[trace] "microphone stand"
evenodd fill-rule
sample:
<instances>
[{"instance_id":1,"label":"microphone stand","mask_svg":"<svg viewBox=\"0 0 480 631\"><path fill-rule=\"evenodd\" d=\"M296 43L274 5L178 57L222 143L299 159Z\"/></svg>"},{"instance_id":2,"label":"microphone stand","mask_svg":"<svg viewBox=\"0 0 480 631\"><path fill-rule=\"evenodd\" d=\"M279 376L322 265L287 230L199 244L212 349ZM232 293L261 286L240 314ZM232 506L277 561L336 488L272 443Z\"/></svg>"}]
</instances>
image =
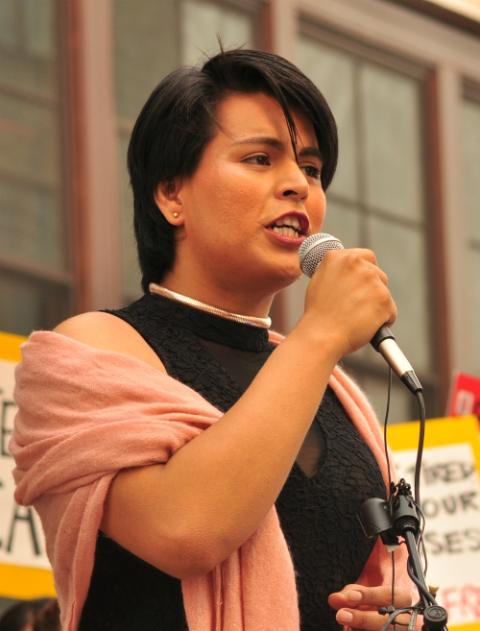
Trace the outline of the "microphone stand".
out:
<instances>
[{"instance_id":1,"label":"microphone stand","mask_svg":"<svg viewBox=\"0 0 480 631\"><path fill-rule=\"evenodd\" d=\"M411 486L402 479L394 487L394 492L391 498L390 503L380 498L370 498L362 504L358 517L361 526L366 536L372 538L379 535L384 543L389 547L399 545L399 536L404 539L408 552L407 570L419 593L420 601L412 607L399 609L393 607L381 608L378 613L390 615L382 630L386 630L400 613L412 612L412 618L407 630L414 629L416 619L419 614L423 616L424 622L421 631L446 631L447 613L445 609L437 604L434 597L430 592L426 584L417 545L420 528L420 522L416 505L411 493Z\"/></svg>"}]
</instances>

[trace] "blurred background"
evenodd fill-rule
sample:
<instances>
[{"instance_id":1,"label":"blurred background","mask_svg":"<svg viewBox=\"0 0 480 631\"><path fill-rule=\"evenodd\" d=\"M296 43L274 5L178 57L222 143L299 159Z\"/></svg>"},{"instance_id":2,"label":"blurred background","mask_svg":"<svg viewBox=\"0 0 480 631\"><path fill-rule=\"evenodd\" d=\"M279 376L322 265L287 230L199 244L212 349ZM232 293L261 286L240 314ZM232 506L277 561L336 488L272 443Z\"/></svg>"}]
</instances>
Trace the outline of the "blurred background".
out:
<instances>
[{"instance_id":1,"label":"blurred background","mask_svg":"<svg viewBox=\"0 0 480 631\"><path fill-rule=\"evenodd\" d=\"M25 335L34 329L49 328L72 313L122 305L140 296L139 274L132 234L132 202L125 162L129 133L140 108L160 78L179 65L201 63L205 56L218 51L217 35L226 48L237 46L257 47L284 55L305 71L327 97L338 120L340 137L340 168L329 192L326 230L341 238L346 246L372 247L389 276L400 314L394 332L426 388L427 413L430 417L444 414L452 372L459 369L480 377L480 1L434 1L415 0L0 0L0 330ZM383 416L387 377L384 363L368 348L344 361ZM305 281L301 281L277 297L273 313L275 328L288 333L302 312ZM395 423L416 417L410 396L395 384L391 417Z\"/></svg>"}]
</instances>

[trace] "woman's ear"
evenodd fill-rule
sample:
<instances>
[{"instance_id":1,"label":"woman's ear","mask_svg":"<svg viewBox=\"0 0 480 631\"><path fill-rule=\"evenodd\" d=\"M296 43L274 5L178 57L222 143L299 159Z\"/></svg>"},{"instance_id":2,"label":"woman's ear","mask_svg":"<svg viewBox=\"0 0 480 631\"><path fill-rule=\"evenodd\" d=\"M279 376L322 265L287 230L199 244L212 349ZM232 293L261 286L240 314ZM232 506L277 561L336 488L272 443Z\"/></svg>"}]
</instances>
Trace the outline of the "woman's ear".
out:
<instances>
[{"instance_id":1,"label":"woman's ear","mask_svg":"<svg viewBox=\"0 0 480 631\"><path fill-rule=\"evenodd\" d=\"M180 184L178 180L166 180L158 184L155 190L154 197L157 206L164 217L171 225L176 226L183 225L184 219L182 211L183 211L183 205L180 196Z\"/></svg>"}]
</instances>

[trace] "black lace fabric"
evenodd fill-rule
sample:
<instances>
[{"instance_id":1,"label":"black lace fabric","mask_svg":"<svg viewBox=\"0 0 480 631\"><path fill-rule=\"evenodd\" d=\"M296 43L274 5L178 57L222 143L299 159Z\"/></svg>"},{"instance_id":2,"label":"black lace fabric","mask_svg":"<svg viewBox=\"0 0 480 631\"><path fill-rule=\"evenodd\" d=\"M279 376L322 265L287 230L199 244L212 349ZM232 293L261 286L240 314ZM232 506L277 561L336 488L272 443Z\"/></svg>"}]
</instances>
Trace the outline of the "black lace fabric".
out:
<instances>
[{"instance_id":1,"label":"black lace fabric","mask_svg":"<svg viewBox=\"0 0 480 631\"><path fill-rule=\"evenodd\" d=\"M328 388L294 466L276 503L282 529L292 555L296 576L301 619L301 631L325 631L341 629L327 603L328 594L357 579L374 545L365 538L357 522L356 513L364 499L374 496L385 497L385 489L377 463L348 418L333 391ZM131 324L157 353L170 375L191 387L222 411L227 411L243 393L274 349L266 330L226 320L155 295L147 295L128 307L110 312ZM180 581L158 570L99 532L93 574L79 629L83 631L187 631Z\"/></svg>"}]
</instances>

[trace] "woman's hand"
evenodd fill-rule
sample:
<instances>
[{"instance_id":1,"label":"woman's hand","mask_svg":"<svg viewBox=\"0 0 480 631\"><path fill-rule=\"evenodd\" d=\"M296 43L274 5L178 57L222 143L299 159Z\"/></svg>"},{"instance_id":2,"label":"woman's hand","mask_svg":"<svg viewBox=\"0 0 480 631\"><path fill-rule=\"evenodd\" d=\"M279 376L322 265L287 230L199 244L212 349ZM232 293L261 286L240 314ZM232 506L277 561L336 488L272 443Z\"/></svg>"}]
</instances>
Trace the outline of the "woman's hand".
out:
<instances>
[{"instance_id":1,"label":"woman's hand","mask_svg":"<svg viewBox=\"0 0 480 631\"><path fill-rule=\"evenodd\" d=\"M388 289L388 276L378 267L375 253L366 249L347 249L327 252L321 264L313 276L307 290L304 315L297 326L325 334L327 331L331 341L338 350L339 358L357 350L369 342L381 326L395 321L397 310L393 299Z\"/></svg>"},{"instance_id":2,"label":"woman's hand","mask_svg":"<svg viewBox=\"0 0 480 631\"><path fill-rule=\"evenodd\" d=\"M330 606L337 610L336 619L338 623L349 627L353 629L373 631L380 631L387 620L387 616L383 616L378 613L379 607L385 607L391 604L392 586L367 587L351 583L338 592L330 594L328 601ZM412 603L410 590L397 588L395 592L395 608L409 607ZM410 614L403 614L396 619L398 623L408 624Z\"/></svg>"}]
</instances>

